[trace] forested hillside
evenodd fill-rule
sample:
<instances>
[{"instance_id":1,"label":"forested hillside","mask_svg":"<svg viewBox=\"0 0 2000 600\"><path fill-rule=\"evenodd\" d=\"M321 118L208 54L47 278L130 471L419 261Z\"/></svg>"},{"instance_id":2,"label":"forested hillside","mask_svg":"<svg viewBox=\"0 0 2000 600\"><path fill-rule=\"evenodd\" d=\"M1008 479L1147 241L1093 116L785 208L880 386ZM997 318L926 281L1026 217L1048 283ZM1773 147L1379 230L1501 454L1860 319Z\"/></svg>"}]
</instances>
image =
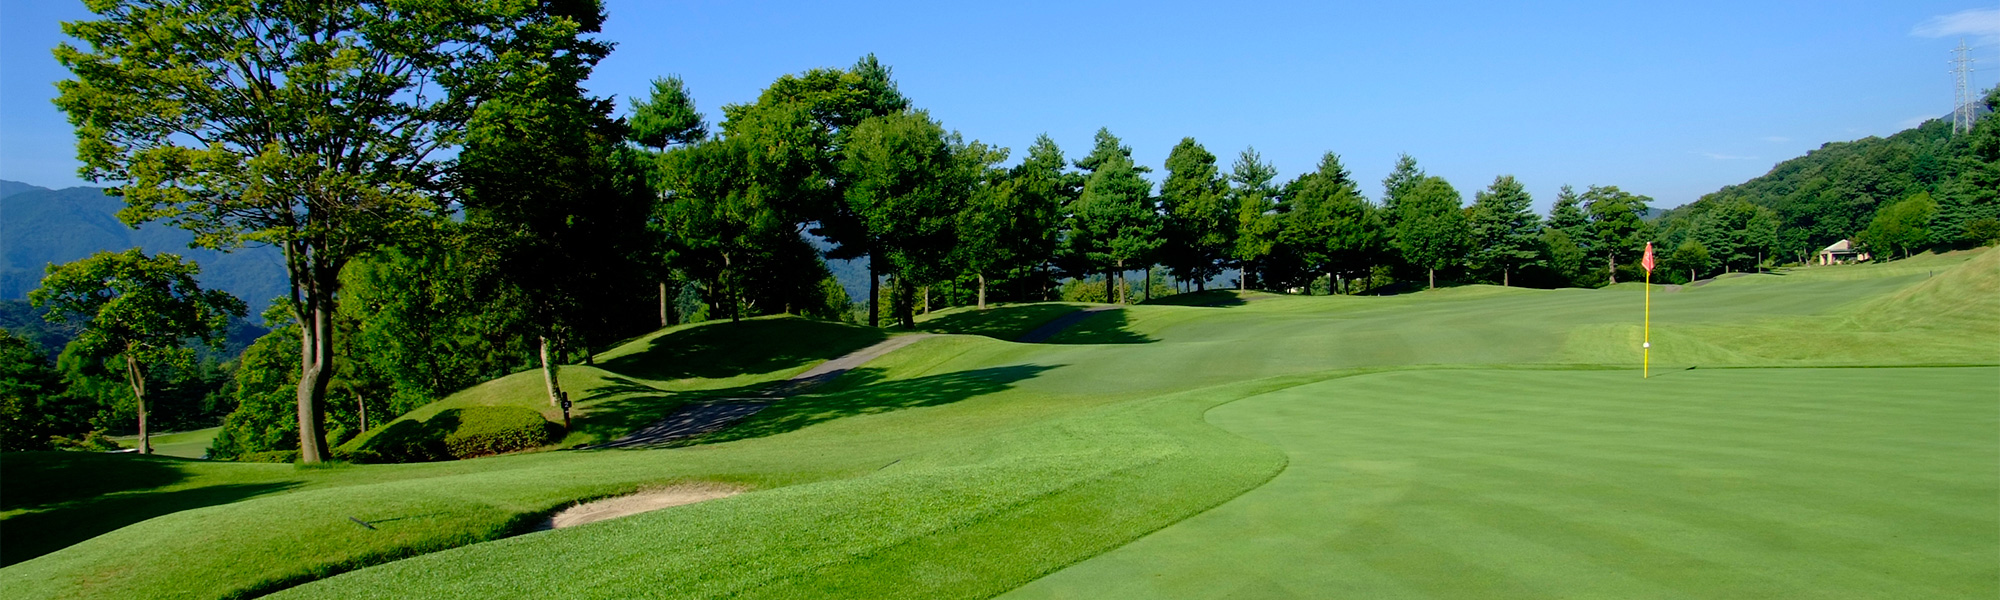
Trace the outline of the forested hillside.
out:
<instances>
[{"instance_id":1,"label":"forested hillside","mask_svg":"<svg viewBox=\"0 0 2000 600\"><path fill-rule=\"evenodd\" d=\"M260 313L271 300L287 294L282 258L276 249L255 246L230 253L188 248L193 234L162 222L148 223L135 230L120 222L115 214L126 205L118 198L105 195L101 188L83 187L52 190L18 182L0 181L0 300L21 300L40 283L46 265L67 263L100 251L118 251L138 246L150 253L172 252L202 265L201 281L205 286L230 292L249 304L252 316Z\"/></svg>"},{"instance_id":2,"label":"forested hillside","mask_svg":"<svg viewBox=\"0 0 2000 600\"><path fill-rule=\"evenodd\" d=\"M1870 137L1848 142L1830 142L1800 157L1781 162L1766 175L1710 193L1694 203L1672 210L1660 220L1668 243L1676 245L1696 229L1739 229L1753 212L1743 204L1769 210L1777 217L1772 250L1781 261L1800 261L1834 241L1855 238L1878 251L1903 250L1930 245L1950 246L1991 240L1992 235L1978 223L2000 218L2000 201L1996 201L1991 123L1967 133L1954 134L1949 119L1935 119L1885 138ZM1924 240L1889 240L1879 227L1874 241L1866 234L1880 211L1905 200L1913 201L1902 220L1914 221ZM1693 236L1714 247L1718 235ZM1991 115L1993 92L1981 113Z\"/></svg>"}]
</instances>

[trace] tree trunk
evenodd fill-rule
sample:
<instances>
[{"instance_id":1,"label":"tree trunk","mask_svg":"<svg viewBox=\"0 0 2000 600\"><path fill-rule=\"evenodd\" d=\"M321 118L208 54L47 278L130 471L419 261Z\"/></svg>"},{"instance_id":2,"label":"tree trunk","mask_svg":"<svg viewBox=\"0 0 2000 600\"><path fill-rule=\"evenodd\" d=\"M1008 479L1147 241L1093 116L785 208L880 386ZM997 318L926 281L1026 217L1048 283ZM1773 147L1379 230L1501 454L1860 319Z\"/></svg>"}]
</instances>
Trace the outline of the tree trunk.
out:
<instances>
[{"instance_id":1,"label":"tree trunk","mask_svg":"<svg viewBox=\"0 0 2000 600\"><path fill-rule=\"evenodd\" d=\"M1503 287L1511 287L1510 282L1510 268L1506 267L1503 267Z\"/></svg>"},{"instance_id":2,"label":"tree trunk","mask_svg":"<svg viewBox=\"0 0 2000 600\"><path fill-rule=\"evenodd\" d=\"M1126 274L1123 259L1116 261L1115 271L1117 280L1118 299L1117 303L1122 305L1127 303L1128 295L1125 278Z\"/></svg>"},{"instance_id":3,"label":"tree trunk","mask_svg":"<svg viewBox=\"0 0 2000 600\"><path fill-rule=\"evenodd\" d=\"M930 290L930 286L926 285L921 287L921 294L923 306L922 314L929 315L931 311Z\"/></svg>"},{"instance_id":4,"label":"tree trunk","mask_svg":"<svg viewBox=\"0 0 2000 600\"><path fill-rule=\"evenodd\" d=\"M1144 280L1144 293L1142 301L1150 301L1151 297L1152 281L1152 269L1149 265Z\"/></svg>"},{"instance_id":5,"label":"tree trunk","mask_svg":"<svg viewBox=\"0 0 2000 600\"><path fill-rule=\"evenodd\" d=\"M551 344L549 338L545 335L539 337L540 347L539 355L550 405L559 406L561 390L559 379L559 362L551 359Z\"/></svg>"},{"instance_id":6,"label":"tree trunk","mask_svg":"<svg viewBox=\"0 0 2000 600\"><path fill-rule=\"evenodd\" d=\"M149 432L148 423L148 417L145 400L145 386L142 371L138 365L136 358L132 354L132 349L128 346L125 356L128 383L134 392L138 429L138 449L140 454L152 454Z\"/></svg>"},{"instance_id":7,"label":"tree trunk","mask_svg":"<svg viewBox=\"0 0 2000 600\"><path fill-rule=\"evenodd\" d=\"M983 272L977 275L978 284L977 301L978 309L982 311L986 310L986 298L987 282Z\"/></svg>"},{"instance_id":8,"label":"tree trunk","mask_svg":"<svg viewBox=\"0 0 2000 600\"><path fill-rule=\"evenodd\" d=\"M729 253L723 253L722 256L724 268L722 274L726 297L732 323L741 322L741 304L738 295L738 290L733 277L732 262Z\"/></svg>"},{"instance_id":9,"label":"tree trunk","mask_svg":"<svg viewBox=\"0 0 2000 600\"><path fill-rule=\"evenodd\" d=\"M880 308L879 304L880 282L880 275L876 260L871 252L868 262L869 289L868 300L868 327L880 327Z\"/></svg>"},{"instance_id":10,"label":"tree trunk","mask_svg":"<svg viewBox=\"0 0 2000 600\"><path fill-rule=\"evenodd\" d=\"M365 400L358 391L353 391L357 405L357 411L359 419L359 432L366 432L368 428L366 413Z\"/></svg>"},{"instance_id":11,"label":"tree trunk","mask_svg":"<svg viewBox=\"0 0 2000 600\"><path fill-rule=\"evenodd\" d=\"M1435 270L1435 268L1428 269L1428 284L1427 289L1435 289Z\"/></svg>"},{"instance_id":12,"label":"tree trunk","mask_svg":"<svg viewBox=\"0 0 2000 600\"><path fill-rule=\"evenodd\" d=\"M898 320L903 328L910 329L914 327L914 317L913 310L915 291L914 286L907 277L899 276L895 278L896 284L896 307Z\"/></svg>"},{"instance_id":13,"label":"tree trunk","mask_svg":"<svg viewBox=\"0 0 2000 600\"><path fill-rule=\"evenodd\" d=\"M328 458L328 446L325 435L323 402L335 369L332 347L332 311L331 287L323 282L314 296L326 296L322 298L307 297L311 306L305 309L307 320L301 323L301 378L296 390L298 420L300 435L300 463L318 463Z\"/></svg>"},{"instance_id":14,"label":"tree trunk","mask_svg":"<svg viewBox=\"0 0 2000 600\"><path fill-rule=\"evenodd\" d=\"M660 282L660 327L665 328L674 324L674 318L672 318L672 312L666 308L666 282Z\"/></svg>"},{"instance_id":15,"label":"tree trunk","mask_svg":"<svg viewBox=\"0 0 2000 600\"><path fill-rule=\"evenodd\" d=\"M1608 280L1610 284L1616 284L1617 282L1615 276L1615 257L1608 255L1607 258L1607 266Z\"/></svg>"}]
</instances>

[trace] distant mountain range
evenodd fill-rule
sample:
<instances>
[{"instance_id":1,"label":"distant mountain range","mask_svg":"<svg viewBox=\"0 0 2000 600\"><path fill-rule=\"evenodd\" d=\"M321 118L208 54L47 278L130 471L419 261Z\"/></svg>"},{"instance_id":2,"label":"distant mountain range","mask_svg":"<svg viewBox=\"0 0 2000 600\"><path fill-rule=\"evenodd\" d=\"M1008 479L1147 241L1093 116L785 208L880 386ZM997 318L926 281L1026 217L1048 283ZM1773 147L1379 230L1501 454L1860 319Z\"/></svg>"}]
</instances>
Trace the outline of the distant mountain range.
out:
<instances>
[{"instance_id":1,"label":"distant mountain range","mask_svg":"<svg viewBox=\"0 0 2000 600\"><path fill-rule=\"evenodd\" d=\"M193 234L162 223L149 223L135 230L118 221L116 214L125 205L121 199L106 195L102 188L81 187L53 190L19 182L0 180L0 300L22 299L38 286L47 264L71 262L99 251L120 251L137 246L149 253L172 252L202 265L201 282L209 288L225 290L246 301L252 321L274 300L289 293L281 251L270 247L249 247L226 253L189 247Z\"/></svg>"}]
</instances>

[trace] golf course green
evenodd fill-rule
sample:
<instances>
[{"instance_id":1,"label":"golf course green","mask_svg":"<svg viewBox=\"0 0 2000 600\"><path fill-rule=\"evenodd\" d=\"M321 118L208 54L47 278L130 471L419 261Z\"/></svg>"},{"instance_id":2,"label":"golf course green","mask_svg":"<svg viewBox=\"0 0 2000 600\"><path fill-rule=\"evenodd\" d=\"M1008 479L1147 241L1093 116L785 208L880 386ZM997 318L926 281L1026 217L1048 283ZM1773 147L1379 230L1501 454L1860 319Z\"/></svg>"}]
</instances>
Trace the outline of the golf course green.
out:
<instances>
[{"instance_id":1,"label":"golf course green","mask_svg":"<svg viewBox=\"0 0 2000 600\"><path fill-rule=\"evenodd\" d=\"M682 447L640 450L548 450L441 463L299 467L120 455L21 452L4 457L0 598L485 598L968 598L1343 597L1366 598L1992 598L2000 590L2000 254L1989 250L1740 276L1652 293L1653 377L1640 378L1641 286L1551 290L1471 286L1395 296L1294 296L1218 290L1099 312L1038 344L1010 340L1084 305L1034 304L940 311L918 325L934 334ZM585 399L566 446L607 440L689 403L736 396L888 337L889 331L783 317L669 328L597 355L594 366L564 367L565 384ZM749 489L736 496L559 530L534 530L555 509L679 482L719 482ZM407 417L468 405L545 406L534 371L475 386Z\"/></svg>"}]
</instances>

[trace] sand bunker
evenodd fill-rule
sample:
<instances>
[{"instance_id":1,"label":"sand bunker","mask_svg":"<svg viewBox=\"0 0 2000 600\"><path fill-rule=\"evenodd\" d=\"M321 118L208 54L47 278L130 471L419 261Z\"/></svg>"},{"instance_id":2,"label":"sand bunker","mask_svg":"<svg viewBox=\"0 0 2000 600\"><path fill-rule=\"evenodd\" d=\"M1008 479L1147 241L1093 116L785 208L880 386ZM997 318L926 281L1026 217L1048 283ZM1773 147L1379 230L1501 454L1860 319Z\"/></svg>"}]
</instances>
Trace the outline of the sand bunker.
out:
<instances>
[{"instance_id":1,"label":"sand bunker","mask_svg":"<svg viewBox=\"0 0 2000 600\"><path fill-rule=\"evenodd\" d=\"M608 498L577 505L558 512L537 529L558 529L672 507L732 496L745 491L742 487L708 483L677 485L642 491L630 495Z\"/></svg>"}]
</instances>

